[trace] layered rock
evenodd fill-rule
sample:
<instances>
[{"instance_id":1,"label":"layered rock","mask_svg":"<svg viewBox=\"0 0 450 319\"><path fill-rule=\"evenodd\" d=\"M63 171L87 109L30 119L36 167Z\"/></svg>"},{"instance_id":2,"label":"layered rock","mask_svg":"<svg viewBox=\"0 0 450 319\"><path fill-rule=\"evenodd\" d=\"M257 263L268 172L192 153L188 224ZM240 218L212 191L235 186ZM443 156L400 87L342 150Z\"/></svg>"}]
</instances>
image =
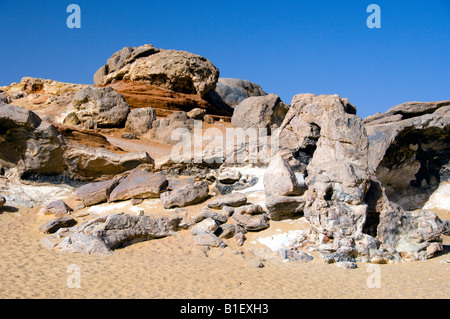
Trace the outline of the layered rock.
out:
<instances>
[{"instance_id":1,"label":"layered rock","mask_svg":"<svg viewBox=\"0 0 450 319\"><path fill-rule=\"evenodd\" d=\"M197 94L202 97L210 91L214 90L219 77L219 71L210 61L201 56L184 51L169 50L157 49L150 45L146 45L136 48L125 48L115 53L107 62L107 67L102 67L96 74L94 78L94 84L98 86L103 86L118 80L131 81L140 81L177 92L188 94Z\"/></svg>"},{"instance_id":2,"label":"layered rock","mask_svg":"<svg viewBox=\"0 0 450 319\"><path fill-rule=\"evenodd\" d=\"M210 92L208 98L213 104L218 105L225 104L230 107L234 108L244 100L249 97L256 96L263 96L267 95L258 84L245 80L236 79L230 78L219 78L215 90Z\"/></svg>"}]
</instances>

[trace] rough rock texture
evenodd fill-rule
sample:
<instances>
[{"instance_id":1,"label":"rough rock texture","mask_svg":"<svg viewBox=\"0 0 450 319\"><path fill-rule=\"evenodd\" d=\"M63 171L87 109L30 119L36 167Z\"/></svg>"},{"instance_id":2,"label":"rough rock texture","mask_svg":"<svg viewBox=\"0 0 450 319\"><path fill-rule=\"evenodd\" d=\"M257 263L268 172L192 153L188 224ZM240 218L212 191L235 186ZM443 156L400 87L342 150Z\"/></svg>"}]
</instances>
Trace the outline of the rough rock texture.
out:
<instances>
[{"instance_id":1,"label":"rough rock texture","mask_svg":"<svg viewBox=\"0 0 450 319\"><path fill-rule=\"evenodd\" d=\"M116 201L125 200L133 198L158 198L162 192L166 190L168 184L167 180L163 175L144 171L137 169L131 171L127 177L121 180L117 186L113 189L109 195L109 201Z\"/></svg>"},{"instance_id":2,"label":"rough rock texture","mask_svg":"<svg viewBox=\"0 0 450 319\"><path fill-rule=\"evenodd\" d=\"M63 157L65 145L54 126L40 119L35 113L20 107L9 104L0 104L0 162L4 168L18 167L21 174L44 173L61 173L65 168Z\"/></svg>"},{"instance_id":3,"label":"rough rock texture","mask_svg":"<svg viewBox=\"0 0 450 319\"><path fill-rule=\"evenodd\" d=\"M357 109L346 100L336 95L325 95L301 94L295 96L292 101L292 105L281 127L280 137L284 139L280 141L283 146L293 151L306 167L307 176L305 181L308 187L304 212L305 216L310 222L312 227L316 232L324 234L330 237L357 236L361 233L365 220L367 207L364 201L364 196L368 186L369 175L368 164L368 142L362 119L355 115Z\"/></svg>"},{"instance_id":4,"label":"rough rock texture","mask_svg":"<svg viewBox=\"0 0 450 319\"><path fill-rule=\"evenodd\" d=\"M126 129L136 134L137 135L141 135L146 133L152 128L152 124L155 119L156 121L156 112L154 108L148 107L150 108L145 108L135 109L131 111L128 115L125 126Z\"/></svg>"},{"instance_id":5,"label":"rough rock texture","mask_svg":"<svg viewBox=\"0 0 450 319\"><path fill-rule=\"evenodd\" d=\"M240 103L245 99L252 96L264 96L268 94L262 90L262 89L259 85L246 80L235 79L231 78L219 78L216 87L215 91L210 92L209 100L216 104L224 103L229 106L233 108Z\"/></svg>"},{"instance_id":6,"label":"rough rock texture","mask_svg":"<svg viewBox=\"0 0 450 319\"><path fill-rule=\"evenodd\" d=\"M203 208L200 212L195 214L192 218L193 222L197 223L200 222L205 219L212 219L218 223L219 224L227 223L228 217L225 213L213 211L207 208Z\"/></svg>"},{"instance_id":7,"label":"rough rock texture","mask_svg":"<svg viewBox=\"0 0 450 319\"><path fill-rule=\"evenodd\" d=\"M215 235L211 233L207 233L203 232L198 234L194 236L194 240L196 244L201 246L218 247L222 247L222 248L226 247L226 244L220 239Z\"/></svg>"},{"instance_id":8,"label":"rough rock texture","mask_svg":"<svg viewBox=\"0 0 450 319\"><path fill-rule=\"evenodd\" d=\"M82 123L92 120L95 122L98 127L113 127L120 126L124 124L130 111L130 107L123 97L113 89L110 87L103 88L87 87L76 92L74 96L71 104L76 111L76 115Z\"/></svg>"},{"instance_id":9,"label":"rough rock texture","mask_svg":"<svg viewBox=\"0 0 450 319\"><path fill-rule=\"evenodd\" d=\"M305 205L305 201L302 197L298 196L270 196L266 198L265 207L266 205L268 215L270 219L275 221L298 216L302 215Z\"/></svg>"},{"instance_id":10,"label":"rough rock texture","mask_svg":"<svg viewBox=\"0 0 450 319\"><path fill-rule=\"evenodd\" d=\"M270 226L269 220L267 216L261 206L252 204L250 205L244 206L237 208L232 216L235 221L246 230L251 231L257 231L265 229Z\"/></svg>"},{"instance_id":11,"label":"rough rock texture","mask_svg":"<svg viewBox=\"0 0 450 319\"><path fill-rule=\"evenodd\" d=\"M197 94L202 97L210 91L214 90L219 77L219 70L207 59L198 55L183 51L157 49L150 45L146 45L136 48L125 48L115 53L107 62L107 67L102 67L95 75L94 80L96 86L103 86L117 80L132 81L141 81L177 92L189 94Z\"/></svg>"},{"instance_id":12,"label":"rough rock texture","mask_svg":"<svg viewBox=\"0 0 450 319\"><path fill-rule=\"evenodd\" d=\"M172 133L178 129L184 132L191 132L194 128L194 120L188 117L186 113L187 112L177 111L165 118L158 119L153 122L153 127L151 131L151 137L156 140L163 142L167 144L176 144L180 142L177 138L172 139Z\"/></svg>"},{"instance_id":13,"label":"rough rock texture","mask_svg":"<svg viewBox=\"0 0 450 319\"><path fill-rule=\"evenodd\" d=\"M270 134L272 127L279 127L282 123L287 112L288 112L289 106L285 104L281 101L280 97L274 94L268 94L270 95L255 97L250 97L244 100L238 105L236 106L231 120L233 127L239 127L245 130L249 128L257 129L262 128L266 128Z\"/></svg>"},{"instance_id":14,"label":"rough rock texture","mask_svg":"<svg viewBox=\"0 0 450 319\"><path fill-rule=\"evenodd\" d=\"M20 177L41 180L51 176L58 175L62 176L67 175L73 179L90 180L100 179L109 176L113 176L134 168L142 164L151 165L153 161L146 152L121 154L102 148L93 148L99 145L107 146L109 144L104 137L93 135L86 136L83 132L58 128L51 124L42 120L33 112L11 104L1 104L0 109L0 163L4 169L16 168ZM87 140L87 145L82 144Z\"/></svg>"},{"instance_id":15,"label":"rough rock texture","mask_svg":"<svg viewBox=\"0 0 450 319\"><path fill-rule=\"evenodd\" d=\"M438 187L441 182L448 181L448 177L445 173L445 167L449 164L450 154L450 101L440 101L438 102L410 102L398 105L393 107L383 114L379 113L365 119L365 124L369 140L369 166L371 170L375 171L378 177L385 187L389 198L393 201L401 205L408 210L421 209L431 195Z\"/></svg>"},{"instance_id":16,"label":"rough rock texture","mask_svg":"<svg viewBox=\"0 0 450 319\"><path fill-rule=\"evenodd\" d=\"M138 240L146 240L165 237L173 234L178 228L181 218L177 216L170 217L152 218L148 216L140 216L124 214L114 214L97 218L78 226L67 229L62 229L54 234L47 242L56 242L55 247L65 252L95 254L112 254L112 250L131 241Z\"/></svg>"},{"instance_id":17,"label":"rough rock texture","mask_svg":"<svg viewBox=\"0 0 450 319\"><path fill-rule=\"evenodd\" d=\"M207 218L199 222L194 226L191 229L191 234L193 235L197 235L203 233L214 233L218 228L218 224L214 219L210 218Z\"/></svg>"},{"instance_id":18,"label":"rough rock texture","mask_svg":"<svg viewBox=\"0 0 450 319\"><path fill-rule=\"evenodd\" d=\"M161 200L165 209L177 207L183 207L195 204L203 200L208 196L209 190L208 184L205 182L195 182L194 184L190 184L180 188L170 191L161 194Z\"/></svg>"},{"instance_id":19,"label":"rough rock texture","mask_svg":"<svg viewBox=\"0 0 450 319\"><path fill-rule=\"evenodd\" d=\"M290 166L286 160L279 154L273 157L268 166L264 174L264 185L266 196L270 196L273 195L277 196L300 195L304 193L305 189L300 186L296 177Z\"/></svg>"},{"instance_id":20,"label":"rough rock texture","mask_svg":"<svg viewBox=\"0 0 450 319\"><path fill-rule=\"evenodd\" d=\"M196 94L188 94L177 92L139 81L140 82L134 81L117 81L108 85L121 94L129 105L133 108L145 108L150 106L156 110L156 116L166 116L170 114L174 111L183 111L187 112L193 109L198 108L202 109L211 114L226 116L232 116L232 109L226 106L221 105L217 106L208 101Z\"/></svg>"},{"instance_id":21,"label":"rough rock texture","mask_svg":"<svg viewBox=\"0 0 450 319\"><path fill-rule=\"evenodd\" d=\"M39 231L46 233L50 233L48 234L54 233L60 229L61 228L71 227L77 224L77 221L72 217L68 216L65 216L61 217L57 217L52 219L39 227Z\"/></svg>"},{"instance_id":22,"label":"rough rock texture","mask_svg":"<svg viewBox=\"0 0 450 319\"><path fill-rule=\"evenodd\" d=\"M99 182L89 183L80 187L76 190L74 194L77 198L81 200L85 206L90 206L98 204L107 201L111 192L119 183L121 179L114 179L110 180L104 181Z\"/></svg>"},{"instance_id":23,"label":"rough rock texture","mask_svg":"<svg viewBox=\"0 0 450 319\"><path fill-rule=\"evenodd\" d=\"M48 215L52 214L56 216L63 216L68 215L74 210L68 206L63 200L58 200L50 203L41 210L41 211L44 215Z\"/></svg>"},{"instance_id":24,"label":"rough rock texture","mask_svg":"<svg viewBox=\"0 0 450 319\"><path fill-rule=\"evenodd\" d=\"M247 196L242 193L236 192L226 195L220 196L209 201L207 205L209 208L213 208L220 209L225 206L238 207L246 204L247 202Z\"/></svg>"}]
</instances>

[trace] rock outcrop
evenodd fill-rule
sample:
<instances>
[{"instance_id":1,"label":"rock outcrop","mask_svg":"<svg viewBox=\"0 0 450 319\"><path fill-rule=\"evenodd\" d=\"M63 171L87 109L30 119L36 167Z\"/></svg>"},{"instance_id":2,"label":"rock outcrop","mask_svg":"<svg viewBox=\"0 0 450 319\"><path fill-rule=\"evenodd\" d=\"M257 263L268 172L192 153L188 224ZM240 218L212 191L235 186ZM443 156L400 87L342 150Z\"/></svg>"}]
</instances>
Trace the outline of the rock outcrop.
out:
<instances>
[{"instance_id":1,"label":"rock outcrop","mask_svg":"<svg viewBox=\"0 0 450 319\"><path fill-rule=\"evenodd\" d=\"M410 102L398 105L393 107L383 114L378 113L365 119L365 126L368 133L369 145L369 166L376 174L385 187L389 198L408 210L421 209L430 196L438 187L441 182L450 181L445 171L449 164L450 152L450 101L442 101L438 102Z\"/></svg>"},{"instance_id":2,"label":"rock outcrop","mask_svg":"<svg viewBox=\"0 0 450 319\"><path fill-rule=\"evenodd\" d=\"M219 76L219 70L207 59L198 55L184 51L169 50L157 49L150 45L146 45L135 48L131 47L125 48L117 52L108 60L107 64L98 70L94 77L94 84L97 86L103 86L119 80L140 82L140 81L177 92L188 94L196 94L202 97L207 93L215 89Z\"/></svg>"},{"instance_id":3,"label":"rock outcrop","mask_svg":"<svg viewBox=\"0 0 450 319\"><path fill-rule=\"evenodd\" d=\"M326 95L300 94L293 98L292 105L281 127L280 138L280 144L293 151L301 163L306 166L307 176L305 180L308 187L304 212L314 230L330 237L357 236L362 233L367 208L364 202L364 197L367 190L369 177L368 160L368 141L362 119L356 115L356 109L348 100L335 95Z\"/></svg>"},{"instance_id":4,"label":"rock outcrop","mask_svg":"<svg viewBox=\"0 0 450 319\"><path fill-rule=\"evenodd\" d=\"M142 164L149 165L154 161L145 152L139 153L117 153L106 149L87 146L70 140L78 138L83 134L71 135L70 139L65 138L54 125L42 120L33 112L11 104L1 104L0 109L0 161L3 168L16 168L19 175L23 178L42 180L45 176L66 175L73 179L86 180L94 180L116 175L137 167Z\"/></svg>"}]
</instances>

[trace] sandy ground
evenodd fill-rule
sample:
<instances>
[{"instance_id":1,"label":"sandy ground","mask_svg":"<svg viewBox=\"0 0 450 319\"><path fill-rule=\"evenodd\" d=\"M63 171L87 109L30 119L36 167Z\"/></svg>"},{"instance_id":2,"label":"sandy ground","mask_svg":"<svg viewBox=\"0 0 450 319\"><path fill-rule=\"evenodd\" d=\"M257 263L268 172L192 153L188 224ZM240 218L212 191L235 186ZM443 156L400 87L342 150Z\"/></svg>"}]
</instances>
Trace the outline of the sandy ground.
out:
<instances>
[{"instance_id":1,"label":"sandy ground","mask_svg":"<svg viewBox=\"0 0 450 319\"><path fill-rule=\"evenodd\" d=\"M272 221L269 229L260 232L248 233L244 246L238 247L232 239L226 241L229 247L206 250L196 245L189 231L181 231L174 236L137 243L116 250L113 256L98 256L64 253L42 246L41 241L46 235L38 231L38 226L54 216L39 215L38 207L26 210L7 210L0 214L0 298L205 298L209 299L232 298L281 299L320 298L448 298L450 294L450 238L444 235L445 251L431 260L396 264L379 265L374 268L368 264L358 263L358 269L348 270L324 263L314 252L315 259L307 263L283 262L279 259L263 259L264 268L254 266L262 259L253 254L265 248L257 239L296 229L306 229L308 225L304 218L276 222ZM99 215L122 212L134 214L138 209L143 209L146 215L160 216L169 212L163 210L159 199L149 199L134 207L127 201L114 204L105 204L75 212L75 215L87 215L76 219L80 222ZM74 270L79 270L80 288L72 287ZM203 207L204 203L186 208L184 212L189 215ZM373 287L375 273L379 274L379 287ZM441 218L450 219L448 213L442 213ZM67 198L68 203L73 206L75 202Z\"/></svg>"}]
</instances>

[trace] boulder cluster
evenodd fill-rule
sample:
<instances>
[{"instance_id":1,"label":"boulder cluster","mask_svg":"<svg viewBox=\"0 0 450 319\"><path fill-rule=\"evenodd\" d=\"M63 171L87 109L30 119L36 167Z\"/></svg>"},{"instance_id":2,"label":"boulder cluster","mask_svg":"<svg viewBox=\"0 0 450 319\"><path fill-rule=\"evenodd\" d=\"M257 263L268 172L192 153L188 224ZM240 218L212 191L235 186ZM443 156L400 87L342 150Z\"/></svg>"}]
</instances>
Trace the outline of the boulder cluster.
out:
<instances>
[{"instance_id":1,"label":"boulder cluster","mask_svg":"<svg viewBox=\"0 0 450 319\"><path fill-rule=\"evenodd\" d=\"M40 231L51 234L43 240L46 245L68 252L111 254L114 249L131 241L159 238L171 235L182 229L189 229L196 244L209 247L226 247L232 239L237 245L244 245L246 232L263 231L279 220L305 217L312 229L297 245L281 252L285 259L307 261L313 258L305 251L318 251L325 262L354 268L357 261L377 263L426 259L443 250L442 237L449 233L449 222L440 219L433 209L450 210L448 194L443 203L429 203L431 196L447 188L450 181L450 101L405 103L364 119L360 118L348 99L335 95L297 94L288 105L278 95L265 93L259 85L243 80L219 78L219 70L206 58L184 51L158 49L150 45L127 47L113 54L94 76L94 85L76 85L41 79L27 78L0 89L0 175L4 179L37 184L45 182L70 184L75 187L74 195L82 207L129 200L135 203L152 198L160 200L168 216L156 218L142 214L116 214L101 216L78 225L71 208L61 200L53 201L42 209L43 214L52 214L56 217L40 227ZM193 134L197 120L211 126L218 121L243 130L264 129L268 136L275 137L270 143L245 138L232 153L208 154L221 160L211 162L200 156L201 160L176 164L169 160L160 165L146 152L127 152L111 143L103 133L112 129L123 129L122 139L139 139L144 136L164 145L173 146L172 132L180 128ZM265 157L255 162L247 154L243 162L231 161L250 147L265 150ZM245 192L260 185L265 204L251 202ZM190 217L183 213L183 207L206 203L204 207ZM264 171L261 175L244 173L248 167ZM0 209L8 203L8 198L0 195ZM50 115L37 115L42 110L49 110Z\"/></svg>"}]
</instances>

